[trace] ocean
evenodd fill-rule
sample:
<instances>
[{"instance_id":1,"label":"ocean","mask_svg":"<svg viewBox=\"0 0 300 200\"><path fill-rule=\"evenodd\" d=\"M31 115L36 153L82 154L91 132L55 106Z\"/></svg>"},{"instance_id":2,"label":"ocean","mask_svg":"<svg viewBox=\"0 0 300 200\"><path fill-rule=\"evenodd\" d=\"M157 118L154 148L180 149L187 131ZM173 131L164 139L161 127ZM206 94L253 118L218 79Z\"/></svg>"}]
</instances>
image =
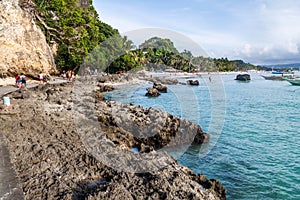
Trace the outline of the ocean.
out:
<instances>
[{"instance_id":1,"label":"ocean","mask_svg":"<svg viewBox=\"0 0 300 200\"><path fill-rule=\"evenodd\" d=\"M205 146L197 145L191 145L185 152L169 152L177 159L179 163L191 169L197 173L205 174L209 179L218 179L226 189L228 199L248 200L259 199L300 199L300 87L292 85L286 81L278 81L266 80L258 73L253 73L249 82L234 81L236 74L207 75L197 78L200 82L200 86L192 86L179 84L168 86L168 93L164 93L156 98L149 98L145 96L146 88L153 85L144 85L116 91L106 94L108 98L126 103L132 103L146 107L154 107L194 122L200 125L204 132L211 134L212 141ZM187 80L182 78L178 80L183 83ZM211 82L207 81L209 76L213 78Z\"/></svg>"}]
</instances>

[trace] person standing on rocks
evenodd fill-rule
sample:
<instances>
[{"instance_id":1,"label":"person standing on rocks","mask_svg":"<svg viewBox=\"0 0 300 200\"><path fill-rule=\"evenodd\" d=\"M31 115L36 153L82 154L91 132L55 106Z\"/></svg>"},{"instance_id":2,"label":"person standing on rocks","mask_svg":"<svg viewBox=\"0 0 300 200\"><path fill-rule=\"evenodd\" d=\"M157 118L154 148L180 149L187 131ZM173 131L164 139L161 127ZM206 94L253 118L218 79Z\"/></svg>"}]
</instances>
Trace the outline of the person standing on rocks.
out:
<instances>
[{"instance_id":1,"label":"person standing on rocks","mask_svg":"<svg viewBox=\"0 0 300 200\"><path fill-rule=\"evenodd\" d=\"M67 70L67 75L68 81L71 81L71 77L72 75L70 69L68 72Z\"/></svg>"},{"instance_id":2,"label":"person standing on rocks","mask_svg":"<svg viewBox=\"0 0 300 200\"><path fill-rule=\"evenodd\" d=\"M22 72L20 77L22 85L23 86L26 88L27 84L26 86L26 77Z\"/></svg>"},{"instance_id":3,"label":"person standing on rocks","mask_svg":"<svg viewBox=\"0 0 300 200\"><path fill-rule=\"evenodd\" d=\"M44 77L42 72L40 72L39 77L40 83L43 84L44 82Z\"/></svg>"},{"instance_id":4,"label":"person standing on rocks","mask_svg":"<svg viewBox=\"0 0 300 200\"><path fill-rule=\"evenodd\" d=\"M21 80L19 75L18 73L15 77L16 86L19 88L21 87Z\"/></svg>"},{"instance_id":5,"label":"person standing on rocks","mask_svg":"<svg viewBox=\"0 0 300 200\"><path fill-rule=\"evenodd\" d=\"M75 73L72 69L71 74L71 80L74 81L75 81Z\"/></svg>"}]
</instances>

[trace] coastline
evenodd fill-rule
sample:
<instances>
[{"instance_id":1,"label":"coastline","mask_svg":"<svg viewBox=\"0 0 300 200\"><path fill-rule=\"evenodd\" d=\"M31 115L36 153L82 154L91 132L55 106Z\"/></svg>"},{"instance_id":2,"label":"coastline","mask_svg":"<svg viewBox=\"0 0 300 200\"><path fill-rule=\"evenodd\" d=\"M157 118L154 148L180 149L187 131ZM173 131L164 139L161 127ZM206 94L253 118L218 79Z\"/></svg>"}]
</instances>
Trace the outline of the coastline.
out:
<instances>
[{"instance_id":1,"label":"coastline","mask_svg":"<svg viewBox=\"0 0 300 200\"><path fill-rule=\"evenodd\" d=\"M218 181L212 180L207 180L204 175L196 175L190 170L177 164L175 160L165 168L160 171L141 175L116 171L106 166L90 155L81 141L80 136L73 124L72 98L71 98L73 83L62 83L57 85L43 85L36 88L23 91L26 98L22 99L14 98L19 95L18 92L14 92L9 95L12 100L12 104L16 105L16 111L22 113L26 110L26 115L16 115L20 118L20 122L15 120L15 116L5 115L0 115L1 121L6 122L1 124L3 130L5 130L4 136L8 139L11 158L21 182L22 187L26 198L60 198L67 199L83 197L110 199L116 199L122 197L131 197L138 190L140 195L145 195L147 190L153 190L148 195L153 197L172 197L179 196L183 199L187 198L188 193L196 199L200 198L217 199L225 199L225 190ZM126 87L126 84L133 85L130 80L124 84L114 84L118 87ZM159 187L168 187L168 191L160 191ZM159 180L159 186L153 182L153 177ZM146 181L143 187L139 182L142 180ZM179 189L183 190L182 194L176 193ZM41 189L48 191L40 193ZM171 187L171 183L176 185ZM188 185L194 185L192 188ZM106 113L103 117L107 117ZM109 193L104 191L112 191Z\"/></svg>"}]
</instances>

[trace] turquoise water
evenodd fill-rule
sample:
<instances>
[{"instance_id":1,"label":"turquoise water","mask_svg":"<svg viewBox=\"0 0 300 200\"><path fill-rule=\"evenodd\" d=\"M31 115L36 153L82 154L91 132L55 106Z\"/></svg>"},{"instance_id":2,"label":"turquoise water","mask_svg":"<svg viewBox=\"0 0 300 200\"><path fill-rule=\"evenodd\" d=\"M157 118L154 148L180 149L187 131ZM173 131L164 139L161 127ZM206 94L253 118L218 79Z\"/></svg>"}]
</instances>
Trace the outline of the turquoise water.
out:
<instances>
[{"instance_id":1,"label":"turquoise water","mask_svg":"<svg viewBox=\"0 0 300 200\"><path fill-rule=\"evenodd\" d=\"M227 199L300 199L300 87L291 85L285 81L272 81L263 79L259 74L251 74L252 80L246 83L235 81L235 74L221 75L224 87L226 111L224 118L224 126L216 143L206 156L199 155L200 146L192 146L178 159L180 164L184 165L198 173L204 173L207 177L220 180L227 190ZM195 98L186 89L191 86L181 85L169 86L169 92L156 98L145 98L145 88L152 85L145 85L137 88L133 88L108 94L113 100L119 100L125 103L133 103L148 107L154 107L158 108L200 124L204 131L208 132L210 123L214 123L212 119L211 112L214 105L211 99L211 93L203 80L208 77L199 78L201 86L192 88ZM211 75L214 85L214 80L217 75Z\"/></svg>"}]
</instances>

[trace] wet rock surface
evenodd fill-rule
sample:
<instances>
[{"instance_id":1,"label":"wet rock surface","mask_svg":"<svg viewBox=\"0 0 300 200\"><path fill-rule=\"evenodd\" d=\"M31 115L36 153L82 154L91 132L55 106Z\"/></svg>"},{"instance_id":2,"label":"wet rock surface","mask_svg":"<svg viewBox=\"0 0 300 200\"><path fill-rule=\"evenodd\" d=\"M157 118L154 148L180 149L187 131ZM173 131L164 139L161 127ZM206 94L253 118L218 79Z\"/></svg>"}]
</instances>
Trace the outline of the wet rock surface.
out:
<instances>
[{"instance_id":1,"label":"wet rock surface","mask_svg":"<svg viewBox=\"0 0 300 200\"><path fill-rule=\"evenodd\" d=\"M187 83L188 85L192 85L197 86L199 85L199 81L197 80L188 80Z\"/></svg>"},{"instance_id":2,"label":"wet rock surface","mask_svg":"<svg viewBox=\"0 0 300 200\"><path fill-rule=\"evenodd\" d=\"M161 94L159 92L156 88L148 88L146 89L147 91L145 95L149 97L157 97Z\"/></svg>"},{"instance_id":3,"label":"wet rock surface","mask_svg":"<svg viewBox=\"0 0 300 200\"><path fill-rule=\"evenodd\" d=\"M10 93L11 103L14 107L13 115L0 115L0 127L6 140L7 140L12 162L14 166L26 199L166 199L225 199L225 190L219 182L214 180L207 180L204 175L197 175L190 170L180 165L172 158L158 154L160 159L168 165L156 171L140 173L133 173L117 170L105 164L95 157L87 148L82 138L84 134L74 120L75 116L81 116L81 112L75 113L80 110L75 101L73 83L65 83L58 85L43 85L36 88L27 90L28 98L18 98L19 92ZM94 94L86 94L83 89L86 99L90 98L89 103L96 108L96 116L88 115L81 118L93 118L99 125L109 140L125 152L130 152L130 147L137 147L140 154L149 152L155 154L157 149L170 145L177 145L180 141L184 141L200 143L207 139L199 127L169 114L152 109L146 109L132 105L122 105L116 102L104 102L95 98ZM143 125L149 126L149 132L144 132ZM111 110L118 110L118 114L111 114ZM177 134L182 135L179 140L174 139ZM186 134L189 130L193 133L195 129L197 134ZM150 135L138 135L142 132ZM129 125L135 124L135 128ZM184 127L184 130L178 127Z\"/></svg>"},{"instance_id":4,"label":"wet rock surface","mask_svg":"<svg viewBox=\"0 0 300 200\"><path fill-rule=\"evenodd\" d=\"M157 89L159 92L167 93L167 87L164 85L160 83L156 83L156 81L153 85L153 88Z\"/></svg>"},{"instance_id":5,"label":"wet rock surface","mask_svg":"<svg viewBox=\"0 0 300 200\"><path fill-rule=\"evenodd\" d=\"M242 81L250 81L251 79L249 74L239 74L237 75L235 80Z\"/></svg>"}]
</instances>

